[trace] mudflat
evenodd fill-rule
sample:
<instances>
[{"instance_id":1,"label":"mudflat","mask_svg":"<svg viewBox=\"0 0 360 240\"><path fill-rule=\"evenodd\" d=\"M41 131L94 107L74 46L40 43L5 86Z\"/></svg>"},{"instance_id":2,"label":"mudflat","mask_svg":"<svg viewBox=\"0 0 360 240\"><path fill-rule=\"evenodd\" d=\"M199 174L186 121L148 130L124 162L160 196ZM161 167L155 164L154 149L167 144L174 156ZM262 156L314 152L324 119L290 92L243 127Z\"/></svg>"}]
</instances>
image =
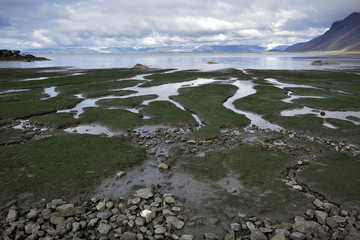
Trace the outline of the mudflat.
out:
<instances>
[{"instance_id":1,"label":"mudflat","mask_svg":"<svg viewBox=\"0 0 360 240\"><path fill-rule=\"evenodd\" d=\"M310 236L321 238L359 236L360 198L360 70L242 70L231 69L208 71L161 69L66 69L62 68L20 69L0 69L0 191L2 235L12 237L20 232L24 235L90 238L117 237L132 233L145 238L192 239L217 237L231 239L237 237L267 239L283 234L287 238ZM57 231L67 220L71 227ZM44 229L47 224L55 230L54 235ZM54 217L64 217L58 225ZM70 212L62 214L65 206Z\"/></svg>"}]
</instances>

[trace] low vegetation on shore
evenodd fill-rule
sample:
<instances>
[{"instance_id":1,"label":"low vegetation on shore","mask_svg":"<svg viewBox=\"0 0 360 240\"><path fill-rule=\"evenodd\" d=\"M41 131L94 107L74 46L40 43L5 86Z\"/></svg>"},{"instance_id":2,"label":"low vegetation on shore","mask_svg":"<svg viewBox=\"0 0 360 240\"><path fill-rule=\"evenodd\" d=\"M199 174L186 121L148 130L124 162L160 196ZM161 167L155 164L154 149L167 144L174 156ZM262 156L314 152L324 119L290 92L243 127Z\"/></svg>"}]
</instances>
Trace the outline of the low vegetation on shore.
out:
<instances>
[{"instance_id":1,"label":"low vegetation on shore","mask_svg":"<svg viewBox=\"0 0 360 240\"><path fill-rule=\"evenodd\" d=\"M3 205L12 200L29 205L58 198L69 200L91 197L103 180L114 176L121 171L125 172L140 168L146 175L146 169L155 164L156 173L163 181L158 183L131 180L124 182L119 175L117 185L133 185L133 189L123 195L132 194L138 185L153 184L163 192L174 190L172 177L184 173L202 184L208 184L207 194L199 203L202 207L195 210L207 214L221 214L224 210L239 211L262 218L271 216L283 220L296 216L311 208L315 199L328 203L341 205L350 211L360 212L359 178L358 171L360 167L360 118L356 114L341 118L341 112L360 112L360 70L317 71L246 70L247 74L242 71L233 69L203 72L193 70L177 71L166 69L115 69L81 70L54 68L46 69L0 69L0 196L0 201ZM223 104L239 90L231 82L239 80L254 83L255 93L235 100L233 104L237 109L262 116L264 120L282 127L275 130L266 130L250 125L252 120L227 108ZM136 87L145 89L171 83L185 83L175 95L157 101L157 94L136 96ZM114 135L85 135L73 129L79 126L102 126ZM194 86L185 84L197 78L214 79L211 83ZM313 110L293 116L284 116L283 111L305 108ZM57 94L53 96L44 90L53 88ZM360 217L352 212L352 217ZM183 218L184 223L192 223ZM266 235L275 235L275 231ZM236 188L231 187L235 181Z\"/></svg>"}]
</instances>

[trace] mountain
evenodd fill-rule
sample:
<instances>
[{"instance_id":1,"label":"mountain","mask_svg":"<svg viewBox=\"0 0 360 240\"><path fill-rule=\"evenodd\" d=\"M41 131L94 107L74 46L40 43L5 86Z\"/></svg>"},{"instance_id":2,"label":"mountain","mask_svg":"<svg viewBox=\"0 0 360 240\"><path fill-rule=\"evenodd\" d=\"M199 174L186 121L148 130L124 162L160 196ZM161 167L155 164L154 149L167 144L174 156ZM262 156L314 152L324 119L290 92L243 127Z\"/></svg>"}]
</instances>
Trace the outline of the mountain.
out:
<instances>
[{"instance_id":1,"label":"mountain","mask_svg":"<svg viewBox=\"0 0 360 240\"><path fill-rule=\"evenodd\" d=\"M256 45L203 45L205 46L201 46L193 50L195 52L262 52L267 50L265 49L267 48Z\"/></svg>"},{"instance_id":2,"label":"mountain","mask_svg":"<svg viewBox=\"0 0 360 240\"><path fill-rule=\"evenodd\" d=\"M334 22L329 30L322 35L316 38L305 43L303 46L299 45L298 46L292 45L284 51L360 51L360 12L354 12L344 19L340 21Z\"/></svg>"}]
</instances>

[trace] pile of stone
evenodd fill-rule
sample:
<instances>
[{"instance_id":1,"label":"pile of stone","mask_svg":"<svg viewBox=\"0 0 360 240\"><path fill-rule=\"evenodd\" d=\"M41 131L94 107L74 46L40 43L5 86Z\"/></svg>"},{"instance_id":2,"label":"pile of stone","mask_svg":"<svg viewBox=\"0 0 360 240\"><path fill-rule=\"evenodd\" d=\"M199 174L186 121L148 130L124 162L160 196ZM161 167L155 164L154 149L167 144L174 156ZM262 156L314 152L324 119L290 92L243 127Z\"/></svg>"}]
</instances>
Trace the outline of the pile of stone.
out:
<instances>
[{"instance_id":1,"label":"pile of stone","mask_svg":"<svg viewBox=\"0 0 360 240\"><path fill-rule=\"evenodd\" d=\"M16 50L10 50L2 49L4 50L0 50L0 61L23 61L27 62L40 61L47 61L51 60L43 57L37 57L33 55L29 54L20 54L20 51Z\"/></svg>"},{"instance_id":2,"label":"pile of stone","mask_svg":"<svg viewBox=\"0 0 360 240\"><path fill-rule=\"evenodd\" d=\"M118 198L120 199L103 199L101 200L93 199L75 205L64 201L60 199L53 200L41 208L34 208L28 209L12 205L7 211L2 211L0 223L0 239L8 240L13 239L102 239L187 239L192 236L176 236L176 231L183 228L185 224L181 215L182 210L182 203L170 194L154 194L151 188L145 188L136 191L135 197L130 199Z\"/></svg>"},{"instance_id":3,"label":"pile of stone","mask_svg":"<svg viewBox=\"0 0 360 240\"><path fill-rule=\"evenodd\" d=\"M134 197L129 199L122 198L114 199L93 199L76 204L69 203L59 199L53 200L40 208L27 208L14 205L8 207L1 212L0 229L0 240L7 240L13 239L20 240L41 239L45 240L56 239L137 239L173 239L190 240L195 239L193 235L187 234L180 234L180 230L185 231L195 229L200 225L207 224L215 229L220 225L223 230L222 234L218 231L202 233L200 239L222 239L231 240L240 239L263 240L284 240L289 239L293 240L314 239L360 239L360 216L358 212L345 210L334 204L314 198L313 203L315 209L308 209L304 215L295 217L293 223L281 222L273 222L268 219L262 220L253 216L247 217L246 214L226 211L227 221L222 221L213 217L206 219L197 216L190 218L183 215L184 209L181 201L171 194L164 194L156 193L150 188L144 188L136 191Z\"/></svg>"}]
</instances>

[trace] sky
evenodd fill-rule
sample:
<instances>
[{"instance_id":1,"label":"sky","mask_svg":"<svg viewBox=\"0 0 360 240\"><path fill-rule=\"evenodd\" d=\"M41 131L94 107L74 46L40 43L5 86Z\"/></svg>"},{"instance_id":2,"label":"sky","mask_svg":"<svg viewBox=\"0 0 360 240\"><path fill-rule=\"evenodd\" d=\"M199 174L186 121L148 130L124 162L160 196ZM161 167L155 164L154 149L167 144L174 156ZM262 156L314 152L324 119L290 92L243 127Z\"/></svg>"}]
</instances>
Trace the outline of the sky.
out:
<instances>
[{"instance_id":1,"label":"sky","mask_svg":"<svg viewBox=\"0 0 360 240\"><path fill-rule=\"evenodd\" d=\"M184 46L194 47L204 45L259 45L271 48L278 45L289 45L309 40L322 34L330 28L331 24L335 21L343 19L353 12L360 12L359 0L217 0L104 0L0 0L0 49L20 49L84 47L96 50L106 47L136 47Z\"/></svg>"}]
</instances>

